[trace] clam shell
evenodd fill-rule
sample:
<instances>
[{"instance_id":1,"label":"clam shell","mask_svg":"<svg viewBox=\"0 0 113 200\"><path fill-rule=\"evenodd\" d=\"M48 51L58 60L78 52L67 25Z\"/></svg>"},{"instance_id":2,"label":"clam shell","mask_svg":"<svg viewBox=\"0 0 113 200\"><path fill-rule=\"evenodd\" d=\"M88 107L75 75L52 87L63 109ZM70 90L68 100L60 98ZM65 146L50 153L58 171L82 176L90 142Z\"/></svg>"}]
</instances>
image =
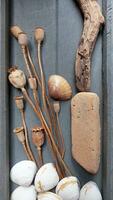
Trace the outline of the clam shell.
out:
<instances>
[{"instance_id":1,"label":"clam shell","mask_svg":"<svg viewBox=\"0 0 113 200\"><path fill-rule=\"evenodd\" d=\"M89 182L83 186L80 192L80 200L102 200L102 197L98 187L96 183L91 181Z\"/></svg>"},{"instance_id":2,"label":"clam shell","mask_svg":"<svg viewBox=\"0 0 113 200\"><path fill-rule=\"evenodd\" d=\"M79 198L80 189L79 186L79 182L77 178L72 176L71 177L67 177L62 179L58 184L56 188L56 193L60 196L61 196L63 200L78 200Z\"/></svg>"},{"instance_id":3,"label":"clam shell","mask_svg":"<svg viewBox=\"0 0 113 200\"><path fill-rule=\"evenodd\" d=\"M26 160L22 160L24 161L21 161L15 164L12 168L10 172L10 177L12 181L18 185L25 186L29 186L32 182L36 173L37 169L37 168L36 164L32 161Z\"/></svg>"},{"instance_id":4,"label":"clam shell","mask_svg":"<svg viewBox=\"0 0 113 200\"><path fill-rule=\"evenodd\" d=\"M62 200L62 198L58 195L55 194L51 192L46 192L44 193L40 193L38 196L38 200Z\"/></svg>"},{"instance_id":5,"label":"clam shell","mask_svg":"<svg viewBox=\"0 0 113 200\"><path fill-rule=\"evenodd\" d=\"M32 184L30 187L26 187L20 186L15 189L12 193L11 196L11 200L36 200L37 195L36 194L35 188Z\"/></svg>"},{"instance_id":6,"label":"clam shell","mask_svg":"<svg viewBox=\"0 0 113 200\"><path fill-rule=\"evenodd\" d=\"M48 163L44 165L39 169L39 170L36 175L35 180L35 187L38 192L44 192L50 190L55 187L58 183L59 181L59 177L55 167L53 163Z\"/></svg>"},{"instance_id":7,"label":"clam shell","mask_svg":"<svg viewBox=\"0 0 113 200\"><path fill-rule=\"evenodd\" d=\"M49 78L48 82L48 86L49 94L53 99L58 100L67 100L71 98L72 96L72 91L71 87L67 81L66 79L61 76L57 75L51 75Z\"/></svg>"}]
</instances>

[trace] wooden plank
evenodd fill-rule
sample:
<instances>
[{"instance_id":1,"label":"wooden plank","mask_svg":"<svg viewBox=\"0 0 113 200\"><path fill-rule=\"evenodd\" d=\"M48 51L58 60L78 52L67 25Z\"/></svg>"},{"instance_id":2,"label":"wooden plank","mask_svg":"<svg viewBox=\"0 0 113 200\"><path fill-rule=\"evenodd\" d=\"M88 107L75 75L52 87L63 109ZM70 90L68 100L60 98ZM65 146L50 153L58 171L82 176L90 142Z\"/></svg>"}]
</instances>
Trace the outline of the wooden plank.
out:
<instances>
[{"instance_id":1,"label":"wooden plank","mask_svg":"<svg viewBox=\"0 0 113 200\"><path fill-rule=\"evenodd\" d=\"M105 0L104 2L103 0L103 8L104 14L106 17L106 25L104 30L103 39L103 100L104 98L103 107L103 138L104 136L103 145L103 182L102 180L103 186L103 195L105 200L112 200L113 198L113 54L112 56L113 48L113 1L109 0Z\"/></svg>"},{"instance_id":2,"label":"wooden plank","mask_svg":"<svg viewBox=\"0 0 113 200\"><path fill-rule=\"evenodd\" d=\"M0 46L1 44L0 49L0 183L0 200L4 200L9 199L9 152L8 143L9 139L8 124L8 100L7 75L8 57L8 34L7 30L8 26L8 2L7 0L1 1L3 0L0 0Z\"/></svg>"}]
</instances>

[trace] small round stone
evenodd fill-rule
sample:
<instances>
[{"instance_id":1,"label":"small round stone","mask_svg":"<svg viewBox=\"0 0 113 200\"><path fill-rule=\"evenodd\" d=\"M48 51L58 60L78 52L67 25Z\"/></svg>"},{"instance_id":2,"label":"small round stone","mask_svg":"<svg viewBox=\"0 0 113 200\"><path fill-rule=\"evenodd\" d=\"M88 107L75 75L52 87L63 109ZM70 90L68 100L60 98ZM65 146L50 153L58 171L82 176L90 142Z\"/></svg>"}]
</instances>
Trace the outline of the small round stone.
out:
<instances>
[{"instance_id":1,"label":"small round stone","mask_svg":"<svg viewBox=\"0 0 113 200\"><path fill-rule=\"evenodd\" d=\"M58 183L59 181L59 177L55 167L53 163L48 163L44 165L39 169L39 170L36 175L35 180L35 187L38 193L39 192L44 192L50 190L55 187Z\"/></svg>"},{"instance_id":2,"label":"small round stone","mask_svg":"<svg viewBox=\"0 0 113 200\"><path fill-rule=\"evenodd\" d=\"M11 200L36 200L37 195L36 194L35 188L33 185L29 187L26 187L20 186L15 189L12 193L11 196Z\"/></svg>"},{"instance_id":3,"label":"small round stone","mask_svg":"<svg viewBox=\"0 0 113 200\"><path fill-rule=\"evenodd\" d=\"M56 188L56 193L60 196L61 196L63 200L78 200L79 198L80 191L79 182L77 178L73 176L68 177L64 178L58 183L58 184Z\"/></svg>"},{"instance_id":4,"label":"small round stone","mask_svg":"<svg viewBox=\"0 0 113 200\"><path fill-rule=\"evenodd\" d=\"M37 170L37 168L36 164L32 161L26 160L22 160L24 161L21 161L15 164L12 168L10 173L10 177L12 181L13 182L17 184L17 185L26 186L30 186L33 180Z\"/></svg>"},{"instance_id":5,"label":"small round stone","mask_svg":"<svg viewBox=\"0 0 113 200\"><path fill-rule=\"evenodd\" d=\"M102 200L102 197L98 187L96 183L92 181L91 181L87 183L82 187L82 188L80 192L80 199L78 200Z\"/></svg>"}]
</instances>

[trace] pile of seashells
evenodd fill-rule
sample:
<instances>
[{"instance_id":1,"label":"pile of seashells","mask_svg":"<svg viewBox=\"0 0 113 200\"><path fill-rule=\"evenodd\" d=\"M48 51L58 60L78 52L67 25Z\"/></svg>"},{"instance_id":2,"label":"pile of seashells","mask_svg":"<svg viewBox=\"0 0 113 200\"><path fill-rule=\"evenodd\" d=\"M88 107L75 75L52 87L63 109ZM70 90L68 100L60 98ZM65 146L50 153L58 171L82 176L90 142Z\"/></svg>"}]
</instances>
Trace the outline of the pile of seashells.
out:
<instances>
[{"instance_id":1,"label":"pile of seashells","mask_svg":"<svg viewBox=\"0 0 113 200\"><path fill-rule=\"evenodd\" d=\"M35 163L32 161L27 160L23 160L15 164L12 168L10 174L11 181L20 186L18 186L12 193L11 196L11 200L18 200L22 199L27 200L37 200L35 199L42 200L102 200L102 197L97 185L93 182L91 181L86 184L80 189L80 184L78 178L77 178L73 176L66 177L60 180L59 176L55 167L53 163L48 163L44 165L37 171L37 167ZM34 181L34 186L33 184Z\"/></svg>"}]
</instances>

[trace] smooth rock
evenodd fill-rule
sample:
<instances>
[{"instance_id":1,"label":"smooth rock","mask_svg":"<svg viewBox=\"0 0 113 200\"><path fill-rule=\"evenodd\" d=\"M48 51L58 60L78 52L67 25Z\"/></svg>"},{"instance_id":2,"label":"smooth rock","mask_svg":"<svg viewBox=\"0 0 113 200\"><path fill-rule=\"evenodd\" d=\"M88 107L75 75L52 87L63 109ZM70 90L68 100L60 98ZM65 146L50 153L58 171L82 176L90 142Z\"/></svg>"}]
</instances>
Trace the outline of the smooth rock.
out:
<instances>
[{"instance_id":1,"label":"smooth rock","mask_svg":"<svg viewBox=\"0 0 113 200\"><path fill-rule=\"evenodd\" d=\"M71 127L72 137L72 153L73 157L84 169L93 174L96 174L99 168L100 160L100 124L99 105L99 98L96 93L86 92L82 92L75 95L72 99L71 103L72 123Z\"/></svg>"},{"instance_id":2,"label":"smooth rock","mask_svg":"<svg viewBox=\"0 0 113 200\"><path fill-rule=\"evenodd\" d=\"M15 164L12 168L10 173L10 177L12 181L18 185L25 186L27 186L31 185L32 182L36 173L37 169L37 168L36 164L32 161L26 160L22 160L24 161L21 161Z\"/></svg>"},{"instance_id":3,"label":"smooth rock","mask_svg":"<svg viewBox=\"0 0 113 200\"><path fill-rule=\"evenodd\" d=\"M15 189L12 193L11 196L11 200L36 200L37 195L35 189L36 188L32 185L33 186L27 187L20 186Z\"/></svg>"},{"instance_id":4,"label":"smooth rock","mask_svg":"<svg viewBox=\"0 0 113 200\"><path fill-rule=\"evenodd\" d=\"M79 182L77 178L72 176L71 177L67 177L62 179L58 184L56 188L56 193L60 196L61 196L63 200L77 200L79 199L79 195L80 191Z\"/></svg>"},{"instance_id":5,"label":"smooth rock","mask_svg":"<svg viewBox=\"0 0 113 200\"><path fill-rule=\"evenodd\" d=\"M55 194L51 192L46 192L44 193L40 193L38 196L38 200L62 200L62 198L56 194Z\"/></svg>"},{"instance_id":6,"label":"smooth rock","mask_svg":"<svg viewBox=\"0 0 113 200\"><path fill-rule=\"evenodd\" d=\"M89 182L83 186L80 192L80 199L78 200L102 200L102 197L98 187L96 183L91 181Z\"/></svg>"},{"instance_id":7,"label":"smooth rock","mask_svg":"<svg viewBox=\"0 0 113 200\"><path fill-rule=\"evenodd\" d=\"M58 183L59 181L59 177L55 167L53 163L48 163L44 165L38 170L38 171L35 178L35 187L38 192L44 192L50 190L55 187Z\"/></svg>"}]
</instances>

